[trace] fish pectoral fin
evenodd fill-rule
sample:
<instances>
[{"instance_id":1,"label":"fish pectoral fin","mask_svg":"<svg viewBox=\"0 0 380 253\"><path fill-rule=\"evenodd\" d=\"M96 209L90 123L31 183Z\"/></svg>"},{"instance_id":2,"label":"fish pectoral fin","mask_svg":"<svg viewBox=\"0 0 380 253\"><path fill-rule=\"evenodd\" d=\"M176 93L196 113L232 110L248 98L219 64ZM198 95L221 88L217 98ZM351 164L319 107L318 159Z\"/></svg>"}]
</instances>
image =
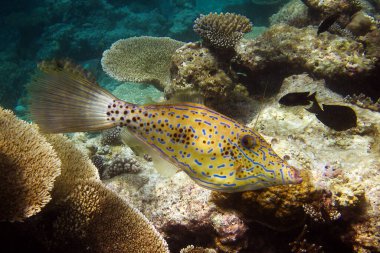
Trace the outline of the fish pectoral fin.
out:
<instances>
[{"instance_id":1,"label":"fish pectoral fin","mask_svg":"<svg viewBox=\"0 0 380 253\"><path fill-rule=\"evenodd\" d=\"M152 159L153 164L155 168L159 174L165 177L170 177L177 173L181 171L181 170L173 161L166 159L155 149L145 142L140 138L136 135L130 132L127 128L123 128L121 132L121 138L124 144L130 147L134 150L138 152L138 154L148 154Z\"/></svg>"}]
</instances>

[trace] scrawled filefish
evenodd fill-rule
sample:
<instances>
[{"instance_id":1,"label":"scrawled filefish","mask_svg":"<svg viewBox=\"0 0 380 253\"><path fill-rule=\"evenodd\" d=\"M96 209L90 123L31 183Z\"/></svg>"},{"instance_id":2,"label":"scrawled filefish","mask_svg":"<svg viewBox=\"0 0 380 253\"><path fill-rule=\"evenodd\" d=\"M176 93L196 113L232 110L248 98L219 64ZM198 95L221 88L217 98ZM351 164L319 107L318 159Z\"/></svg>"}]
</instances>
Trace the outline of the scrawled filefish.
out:
<instances>
[{"instance_id":1,"label":"scrawled filefish","mask_svg":"<svg viewBox=\"0 0 380 253\"><path fill-rule=\"evenodd\" d=\"M30 108L33 120L38 124L43 131L51 133L94 131L120 126L124 127L150 147L160 153L161 157L169 161L183 171L201 186L213 190L228 192L251 190L277 185L298 183L302 181L297 170L290 166L277 155L266 141L255 131L203 105L192 103L135 105L118 99L102 88L95 82L63 70L41 74L32 81L28 88L31 99Z\"/></svg>"}]
</instances>

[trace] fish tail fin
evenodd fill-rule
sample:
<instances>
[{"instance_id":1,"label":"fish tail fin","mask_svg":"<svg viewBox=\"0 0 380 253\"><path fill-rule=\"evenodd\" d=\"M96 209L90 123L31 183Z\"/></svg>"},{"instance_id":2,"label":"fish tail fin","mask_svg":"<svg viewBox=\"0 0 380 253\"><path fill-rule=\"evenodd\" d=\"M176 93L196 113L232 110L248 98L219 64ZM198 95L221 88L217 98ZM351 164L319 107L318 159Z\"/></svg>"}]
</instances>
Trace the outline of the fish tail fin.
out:
<instances>
[{"instance_id":1,"label":"fish tail fin","mask_svg":"<svg viewBox=\"0 0 380 253\"><path fill-rule=\"evenodd\" d=\"M117 125L117 122L107 119L107 111L117 98L110 93L99 86L96 82L77 74L64 69L56 71L45 71L36 75L27 87L29 95L29 102L30 110L33 121L39 125L42 131L49 133L79 132L84 131L96 131L113 127Z\"/></svg>"},{"instance_id":2,"label":"fish tail fin","mask_svg":"<svg viewBox=\"0 0 380 253\"><path fill-rule=\"evenodd\" d=\"M322 112L322 109L319 104L317 100L316 99L316 93L314 93L309 96L311 99L312 104L311 107L307 108L306 110L312 113L316 114Z\"/></svg>"}]
</instances>

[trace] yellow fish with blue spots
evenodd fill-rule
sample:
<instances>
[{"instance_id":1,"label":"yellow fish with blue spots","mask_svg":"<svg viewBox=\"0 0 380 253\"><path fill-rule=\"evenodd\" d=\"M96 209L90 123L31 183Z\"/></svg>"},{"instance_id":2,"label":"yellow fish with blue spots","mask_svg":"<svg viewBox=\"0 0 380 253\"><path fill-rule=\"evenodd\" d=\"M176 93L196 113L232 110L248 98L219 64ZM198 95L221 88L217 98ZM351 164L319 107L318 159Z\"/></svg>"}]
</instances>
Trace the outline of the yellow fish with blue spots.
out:
<instances>
[{"instance_id":1,"label":"yellow fish with blue spots","mask_svg":"<svg viewBox=\"0 0 380 253\"><path fill-rule=\"evenodd\" d=\"M182 170L198 184L208 189L225 192L233 192L253 190L278 185L302 183L298 170L289 165L276 154L260 134L228 117L200 104L188 103L136 105L120 100L102 88L94 81L65 69L44 72L32 81L28 88L31 99L30 107L33 120L38 124L43 131L50 133L55 133L89 131L96 131L119 126L126 127L128 131L160 154L160 156Z\"/></svg>"}]
</instances>

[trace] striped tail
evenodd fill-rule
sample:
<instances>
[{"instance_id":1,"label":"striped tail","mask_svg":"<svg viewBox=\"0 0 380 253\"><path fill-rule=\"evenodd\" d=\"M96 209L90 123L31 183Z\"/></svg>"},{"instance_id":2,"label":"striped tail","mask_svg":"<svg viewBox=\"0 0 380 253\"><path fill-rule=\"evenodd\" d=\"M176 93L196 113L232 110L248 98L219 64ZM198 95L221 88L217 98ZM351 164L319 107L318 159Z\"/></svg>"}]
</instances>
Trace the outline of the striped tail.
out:
<instances>
[{"instance_id":1,"label":"striped tail","mask_svg":"<svg viewBox=\"0 0 380 253\"><path fill-rule=\"evenodd\" d=\"M42 131L49 133L80 132L96 131L114 127L118 123L107 120L107 109L117 98L107 91L102 88L95 82L91 81L84 76L78 75L69 71L62 70L60 71L51 71L39 74L32 81L27 88L30 99L30 108L32 120L39 125Z\"/></svg>"}]
</instances>

